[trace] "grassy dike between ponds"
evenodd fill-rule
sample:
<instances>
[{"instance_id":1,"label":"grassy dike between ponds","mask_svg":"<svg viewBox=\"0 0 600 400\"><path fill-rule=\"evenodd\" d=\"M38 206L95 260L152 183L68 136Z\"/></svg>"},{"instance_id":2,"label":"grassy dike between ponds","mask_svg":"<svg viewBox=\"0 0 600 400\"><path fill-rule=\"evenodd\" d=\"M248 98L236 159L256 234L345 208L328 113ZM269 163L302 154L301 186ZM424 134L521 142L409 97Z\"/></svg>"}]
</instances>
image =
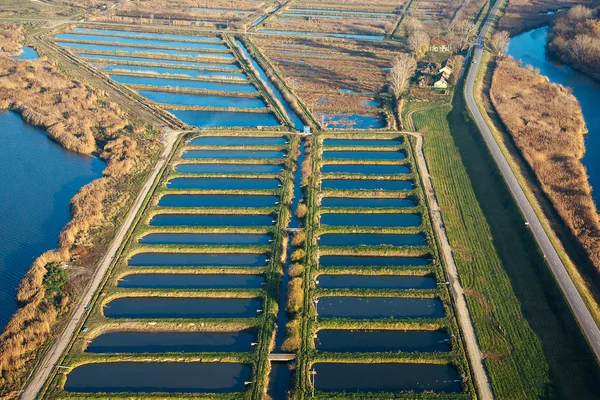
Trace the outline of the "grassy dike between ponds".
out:
<instances>
[{"instance_id":1,"label":"grassy dike between ponds","mask_svg":"<svg viewBox=\"0 0 600 400\"><path fill-rule=\"evenodd\" d=\"M458 268L475 329L496 398L598 398L598 393L592 382L598 381L597 369L581 333L565 301L544 261L479 133L467 114L463 97L459 93L451 104L429 104L428 108L419 110L420 104L409 104L404 112L413 114L416 129L424 134L424 150L454 256Z\"/></svg>"},{"instance_id":2,"label":"grassy dike between ponds","mask_svg":"<svg viewBox=\"0 0 600 400\"><path fill-rule=\"evenodd\" d=\"M276 191L280 196L279 204L267 212L277 216L277 224L272 227L254 229L271 232L273 239L271 246L260 246L162 245L140 245L137 241L148 229L146 224L153 212L158 199L164 194L166 182L175 175L174 168L178 161L184 143L197 134L190 133L181 138L161 172L136 219L120 252L91 304L91 310L82 326L88 328L87 332L80 331L71 341L67 351L60 361L60 365L72 367L89 363L127 361L150 362L170 361L185 362L197 362L232 361L247 364L252 367L252 382L243 393L213 394L194 393L184 396L196 398L261 398L265 391L270 365L268 358L274 336L280 280L282 275L283 243L286 238L285 228L290 218L289 205L291 201L293 186L291 169L297 156L299 137L288 136L287 156L279 161L286 164L286 169L279 175L283 186ZM102 333L124 331L165 332L187 332L220 331L233 332L250 328L256 331L258 345L248 352L125 354L94 354L84 352L88 342ZM260 299L262 312L255 317L245 318L205 318L195 319L185 318L115 319L104 317L102 309L104 304L121 297L235 298ZM126 289L117 287L120 278L131 273L185 273L192 271L196 273L264 274L267 283L262 289ZM128 267L128 258L143 248L150 252L156 248L162 251L171 250L206 252L223 252L227 251L251 253L259 252L268 254L269 260L265 267L203 267L199 268L187 267ZM63 389L67 377L61 369L51 377L41 398L108 398L106 394L82 393L67 393ZM223 232L246 232L249 230L213 227L199 227L198 231ZM210 136L248 136L248 132L211 132ZM178 398L176 394L152 394L143 394L149 398ZM110 398L129 398L139 394L133 393L114 393ZM238 209L218 209L234 213ZM255 135L266 136L261 131Z\"/></svg>"},{"instance_id":3,"label":"grassy dike between ponds","mask_svg":"<svg viewBox=\"0 0 600 400\"><path fill-rule=\"evenodd\" d=\"M472 398L474 393L471 376L448 289L445 285L432 290L407 289L403 290L391 289L385 290L363 289L320 289L315 287L315 279L321 274L381 275L389 273L404 276L434 275L438 282L445 282L445 269L438 254L437 243L432 233L429 212L425 203L418 172L413 170L411 177L415 179L416 188L406 193L386 190L382 197L400 197L409 196L419 199L419 205L408 210L422 214L421 226L410 230L425 233L429 243L425 246L396 246L392 248L385 246L318 247L316 238L324 232L373 232L375 228L320 227L318 222L320 213L319 198L323 193L352 197L373 192L356 190L338 192L320 189L321 167L324 160L320 156L323 149L322 138L348 138L342 134L327 134L312 135L311 172L305 192L305 197L308 210L305 220L306 241L303 280L304 297L301 315L301 344L297 354L297 370L294 384L295 398L301 399L311 397L312 388L310 371L314 363L325 362L360 363L409 362L450 365L456 367L463 378L463 392L454 394L444 394L445 398ZM385 329L434 330L445 329L454 337L452 350L448 353L332 353L315 351L313 335L320 329ZM437 318L393 319L376 319L318 318L313 301L322 296L352 296L438 299L442 301L445 317ZM319 254L347 255L351 254L390 255L431 255L434 260L430 265L419 267L318 267ZM357 393L353 394L327 393L318 393L317 398L415 398L414 394L405 392L400 394L382 393ZM394 146L394 150L405 149L407 159L389 163L401 165L406 164L415 165L411 143L405 139L401 147ZM374 135L365 134L363 138L397 138L399 134L390 137L381 131ZM382 211L365 208L361 209L353 208L348 211L372 213ZM404 233L406 228L385 228L385 232ZM365 148L358 146L343 150L372 151L379 148ZM441 394L418 394L418 398L437 397ZM357 175L357 179L371 179L364 175ZM369 160L361 160L360 164L369 165ZM337 209L326 209L331 212ZM333 149L338 147L326 146Z\"/></svg>"}]
</instances>

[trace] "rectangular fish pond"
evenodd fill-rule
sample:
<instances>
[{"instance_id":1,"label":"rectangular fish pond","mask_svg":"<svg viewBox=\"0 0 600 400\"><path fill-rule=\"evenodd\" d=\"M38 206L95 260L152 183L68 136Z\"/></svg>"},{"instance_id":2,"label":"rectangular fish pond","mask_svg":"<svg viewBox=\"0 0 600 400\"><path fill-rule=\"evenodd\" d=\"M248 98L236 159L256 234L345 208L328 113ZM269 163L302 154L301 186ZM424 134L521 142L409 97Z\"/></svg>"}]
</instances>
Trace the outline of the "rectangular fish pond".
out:
<instances>
[{"instance_id":1,"label":"rectangular fish pond","mask_svg":"<svg viewBox=\"0 0 600 400\"><path fill-rule=\"evenodd\" d=\"M324 267L354 267L363 266L384 267L407 266L425 266L431 264L431 259L427 257L389 256L369 256L347 255L321 255L319 258L319 264Z\"/></svg>"},{"instance_id":2,"label":"rectangular fish pond","mask_svg":"<svg viewBox=\"0 0 600 400\"><path fill-rule=\"evenodd\" d=\"M189 141L187 145L210 146L227 146L231 145L235 146L244 145L285 145L288 140L284 137L274 137L244 136L199 136Z\"/></svg>"},{"instance_id":3,"label":"rectangular fish pond","mask_svg":"<svg viewBox=\"0 0 600 400\"><path fill-rule=\"evenodd\" d=\"M113 363L99 363L85 364L75 368L68 374L64 391L89 393L96 392L121 393L136 392L199 393L220 393L241 392L245 390L244 382L250 380L251 368L245 364L233 363L204 363L192 362L188 363L166 362L117 362Z\"/></svg>"},{"instance_id":4,"label":"rectangular fish pond","mask_svg":"<svg viewBox=\"0 0 600 400\"><path fill-rule=\"evenodd\" d=\"M189 89L194 89L212 91L219 91L235 93L256 93L257 90L253 84L247 83L219 82L188 79L183 79L165 78L156 76L135 76L111 74L110 78L117 82L128 85L140 85L160 87L175 87Z\"/></svg>"},{"instance_id":5,"label":"rectangular fish pond","mask_svg":"<svg viewBox=\"0 0 600 400\"><path fill-rule=\"evenodd\" d=\"M230 233L150 233L138 239L140 244L170 244L193 245L268 245L272 238L270 234Z\"/></svg>"},{"instance_id":6,"label":"rectangular fish pond","mask_svg":"<svg viewBox=\"0 0 600 400\"><path fill-rule=\"evenodd\" d=\"M319 246L359 246L363 245L376 246L423 246L427 244L426 237L422 234L383 234L375 233L371 234L365 233L337 234L339 233L327 233L319 236L318 240Z\"/></svg>"},{"instance_id":7,"label":"rectangular fish pond","mask_svg":"<svg viewBox=\"0 0 600 400\"><path fill-rule=\"evenodd\" d=\"M167 110L181 121L191 126L206 128L215 127L272 127L281 125L273 113L238 112L234 111L209 111L187 110Z\"/></svg>"},{"instance_id":8,"label":"rectangular fish pond","mask_svg":"<svg viewBox=\"0 0 600 400\"><path fill-rule=\"evenodd\" d=\"M78 58L98 60L104 62L109 61L127 63L145 63L167 65L182 66L213 69L240 70L236 64L224 63L210 63L189 61L173 60L160 58L133 57L98 54L87 54L83 53L77 54Z\"/></svg>"},{"instance_id":9,"label":"rectangular fish pond","mask_svg":"<svg viewBox=\"0 0 600 400\"><path fill-rule=\"evenodd\" d=\"M325 296L319 298L318 307L318 313L320 317L327 318L372 319L385 319L426 318L440 318L444 317L444 308L442 302L436 298L405 298L383 297L364 297L342 296Z\"/></svg>"},{"instance_id":10,"label":"rectangular fish pond","mask_svg":"<svg viewBox=\"0 0 600 400\"><path fill-rule=\"evenodd\" d=\"M194 267L211 266L257 267L266 265L268 257L266 254L240 253L170 253L166 252L162 253L155 253L150 252L146 253L139 253L132 256L128 261L128 265L133 267L148 266Z\"/></svg>"},{"instance_id":11,"label":"rectangular fish pond","mask_svg":"<svg viewBox=\"0 0 600 400\"><path fill-rule=\"evenodd\" d=\"M182 318L194 319L199 318L248 318L255 317L261 308L261 301L257 299L237 298L193 298L171 297L126 297L113 300L104 306L104 315L109 318L157 318L161 319Z\"/></svg>"},{"instance_id":12,"label":"rectangular fish pond","mask_svg":"<svg viewBox=\"0 0 600 400\"><path fill-rule=\"evenodd\" d=\"M175 171L182 173L214 173L233 174L237 173L239 174L243 173L264 174L277 174L283 171L283 165L269 164L222 164L180 164L175 166Z\"/></svg>"},{"instance_id":13,"label":"rectangular fish pond","mask_svg":"<svg viewBox=\"0 0 600 400\"><path fill-rule=\"evenodd\" d=\"M322 155L323 159L345 159L368 160L402 160L406 158L406 154L404 150L392 151L358 151L336 150L327 150L325 149Z\"/></svg>"},{"instance_id":14,"label":"rectangular fish pond","mask_svg":"<svg viewBox=\"0 0 600 400\"><path fill-rule=\"evenodd\" d=\"M275 150L185 150L180 158L187 159L234 159L238 158L251 159L274 158L282 158L286 155L285 151Z\"/></svg>"},{"instance_id":15,"label":"rectangular fish pond","mask_svg":"<svg viewBox=\"0 0 600 400\"><path fill-rule=\"evenodd\" d=\"M353 164L324 164L321 169L322 174L323 173L352 174L378 175L383 175L387 174L394 175L411 174L411 168L406 165L375 165Z\"/></svg>"},{"instance_id":16,"label":"rectangular fish pond","mask_svg":"<svg viewBox=\"0 0 600 400\"><path fill-rule=\"evenodd\" d=\"M208 214L204 215L190 214L159 214L152 217L150 221L150 226L217 226L221 227L238 226L273 226L275 217L269 215L252 215L234 214L220 215Z\"/></svg>"},{"instance_id":17,"label":"rectangular fish pond","mask_svg":"<svg viewBox=\"0 0 600 400\"><path fill-rule=\"evenodd\" d=\"M373 209L382 208L411 208L417 206L417 200L410 198L376 198L354 197L323 197L321 200L321 206L325 208L337 207L348 208L369 208ZM326 214L322 214L323 217Z\"/></svg>"},{"instance_id":18,"label":"rectangular fish pond","mask_svg":"<svg viewBox=\"0 0 600 400\"><path fill-rule=\"evenodd\" d=\"M162 207L196 207L219 208L239 207L243 208L248 207L274 207L280 199L279 196L271 195L209 195L165 194L159 200L158 205Z\"/></svg>"},{"instance_id":19,"label":"rectangular fish pond","mask_svg":"<svg viewBox=\"0 0 600 400\"><path fill-rule=\"evenodd\" d=\"M155 289L201 289L205 288L220 289L249 289L260 288L265 282L264 276L258 275L236 274L132 274L119 279L118 287L142 289L144 288Z\"/></svg>"},{"instance_id":20,"label":"rectangular fish pond","mask_svg":"<svg viewBox=\"0 0 600 400\"><path fill-rule=\"evenodd\" d=\"M372 227L417 227L421 225L421 216L417 214L399 213L395 214L391 213L322 213L320 216L320 222L322 225L341 226Z\"/></svg>"},{"instance_id":21,"label":"rectangular fish pond","mask_svg":"<svg viewBox=\"0 0 600 400\"><path fill-rule=\"evenodd\" d=\"M415 188L414 182L410 180L377 180L355 179L321 179L321 189L344 190L389 190L398 191L411 190Z\"/></svg>"},{"instance_id":22,"label":"rectangular fish pond","mask_svg":"<svg viewBox=\"0 0 600 400\"><path fill-rule=\"evenodd\" d=\"M228 96L201 94L193 94L140 90L139 94L159 104L178 105L188 106L211 107L236 108L254 108L259 109L267 107L264 101L259 98Z\"/></svg>"},{"instance_id":23,"label":"rectangular fish pond","mask_svg":"<svg viewBox=\"0 0 600 400\"><path fill-rule=\"evenodd\" d=\"M373 275L330 275L324 274L318 276L317 280L319 288L328 289L417 289L421 290L430 289L434 289L437 287L435 278L429 276Z\"/></svg>"},{"instance_id":24,"label":"rectangular fish pond","mask_svg":"<svg viewBox=\"0 0 600 400\"><path fill-rule=\"evenodd\" d=\"M315 379L316 390L323 392L340 392L353 393L384 392L393 393L405 391L420 393L427 391L446 393L457 393L462 391L461 377L458 371L450 365L438 364L366 363L318 363L313 365L313 369L317 372Z\"/></svg>"},{"instance_id":25,"label":"rectangular fish pond","mask_svg":"<svg viewBox=\"0 0 600 400\"><path fill-rule=\"evenodd\" d=\"M181 69L179 68L139 66L121 65L112 64L101 69L105 71L117 73L140 73L159 76L164 75L170 75L193 78L223 79L240 80L244 81L247 80L246 75L241 73L220 71L208 70Z\"/></svg>"},{"instance_id":26,"label":"rectangular fish pond","mask_svg":"<svg viewBox=\"0 0 600 400\"><path fill-rule=\"evenodd\" d=\"M248 189L252 190L269 189L277 189L282 183L277 179L260 179L255 177L249 178L217 178L203 177L201 178L174 178L169 180L166 185L169 189L195 189L218 190L241 190Z\"/></svg>"},{"instance_id":27,"label":"rectangular fish pond","mask_svg":"<svg viewBox=\"0 0 600 400\"><path fill-rule=\"evenodd\" d=\"M438 330L434 331L427 331L411 330L407 331L399 330L354 330L332 329L325 329L317 331L317 336L315 340L315 347L318 351L327 352L346 352L350 353L359 352L447 352L451 350L450 336L447 332Z\"/></svg>"},{"instance_id":28,"label":"rectangular fish pond","mask_svg":"<svg viewBox=\"0 0 600 400\"><path fill-rule=\"evenodd\" d=\"M92 353L152 353L175 352L246 352L251 350L251 343L256 341L256 332L249 330L236 332L157 332L129 331L104 333L97 337L87 346L86 351Z\"/></svg>"}]
</instances>

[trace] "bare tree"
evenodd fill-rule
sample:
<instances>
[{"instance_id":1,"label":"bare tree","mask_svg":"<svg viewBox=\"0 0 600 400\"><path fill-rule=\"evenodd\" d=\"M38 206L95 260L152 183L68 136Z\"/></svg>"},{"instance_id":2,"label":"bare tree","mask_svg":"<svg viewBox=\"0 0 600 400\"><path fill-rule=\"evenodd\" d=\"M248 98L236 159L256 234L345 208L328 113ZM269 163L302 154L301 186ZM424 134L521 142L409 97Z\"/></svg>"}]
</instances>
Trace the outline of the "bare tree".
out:
<instances>
[{"instance_id":1,"label":"bare tree","mask_svg":"<svg viewBox=\"0 0 600 400\"><path fill-rule=\"evenodd\" d=\"M411 79L414 75L416 70L416 61L410 54L402 53L395 58L388 76L388 82L390 90L397 101L408 88Z\"/></svg>"},{"instance_id":2,"label":"bare tree","mask_svg":"<svg viewBox=\"0 0 600 400\"><path fill-rule=\"evenodd\" d=\"M470 47L474 42L476 37L477 31L477 27L474 23L467 20L462 20L457 22L453 23L448 26L448 37L452 44L454 48L460 51L464 50Z\"/></svg>"},{"instance_id":3,"label":"bare tree","mask_svg":"<svg viewBox=\"0 0 600 400\"><path fill-rule=\"evenodd\" d=\"M404 29L405 35L408 36L416 31L424 30L423 29L423 25L421 21L417 18L413 16L409 16L411 17L406 18L403 23L402 26Z\"/></svg>"},{"instance_id":4,"label":"bare tree","mask_svg":"<svg viewBox=\"0 0 600 400\"><path fill-rule=\"evenodd\" d=\"M510 34L506 31L496 31L493 35L490 41L490 45L496 54L500 54L505 51L508 45L510 38Z\"/></svg>"},{"instance_id":5,"label":"bare tree","mask_svg":"<svg viewBox=\"0 0 600 400\"><path fill-rule=\"evenodd\" d=\"M581 21L586 20L592 18L593 14L593 10L582 5L576 5L570 9L567 13L567 18L571 21Z\"/></svg>"},{"instance_id":6,"label":"bare tree","mask_svg":"<svg viewBox=\"0 0 600 400\"><path fill-rule=\"evenodd\" d=\"M411 49L414 53L416 59L418 60L422 58L426 54L429 49L430 43L430 37L426 32L422 31L416 31L411 33L408 39L408 43Z\"/></svg>"}]
</instances>

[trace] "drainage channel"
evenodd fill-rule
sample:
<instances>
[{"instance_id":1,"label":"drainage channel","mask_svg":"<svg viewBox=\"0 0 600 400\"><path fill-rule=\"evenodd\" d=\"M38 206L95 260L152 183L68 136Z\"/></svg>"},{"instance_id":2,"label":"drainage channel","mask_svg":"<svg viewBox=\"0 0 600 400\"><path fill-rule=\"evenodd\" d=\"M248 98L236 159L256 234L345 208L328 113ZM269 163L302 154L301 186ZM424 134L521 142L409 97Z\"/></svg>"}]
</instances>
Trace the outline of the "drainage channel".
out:
<instances>
[{"instance_id":1,"label":"drainage channel","mask_svg":"<svg viewBox=\"0 0 600 400\"><path fill-rule=\"evenodd\" d=\"M303 203L302 186L302 169L301 167L305 157L305 144L302 139L299 144L299 153L295 172L294 173L294 182L293 197L291 203L291 210L292 214L288 228L289 233L287 245L287 254L280 286L280 293L278 305L278 313L276 323L276 332L274 349L269 358L271 359L271 370L269 379L268 394L273 400L284 400L288 398L288 391L290 390L292 365L290 361L295 359L295 354L290 354L285 344L287 326L290 320L286 307L288 295L288 289L290 282L290 268L293 263L294 257L294 245L298 246L303 244L297 242L299 235L304 235L302 224L303 211L301 211ZM293 240L296 235L297 239Z\"/></svg>"}]
</instances>

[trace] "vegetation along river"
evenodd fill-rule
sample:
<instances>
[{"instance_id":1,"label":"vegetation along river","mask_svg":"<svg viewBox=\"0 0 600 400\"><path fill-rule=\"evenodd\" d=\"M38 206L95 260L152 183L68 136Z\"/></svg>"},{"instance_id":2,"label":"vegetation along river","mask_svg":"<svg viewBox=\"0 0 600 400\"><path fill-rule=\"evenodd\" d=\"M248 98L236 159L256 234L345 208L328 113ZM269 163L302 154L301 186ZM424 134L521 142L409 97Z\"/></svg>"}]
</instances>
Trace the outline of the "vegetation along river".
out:
<instances>
[{"instance_id":1,"label":"vegetation along river","mask_svg":"<svg viewBox=\"0 0 600 400\"><path fill-rule=\"evenodd\" d=\"M600 97L600 83L573 69L552 59L550 55L546 50L548 26L526 32L511 39L508 50L508 54L517 60L521 60L524 65L530 65L539 70L541 74L549 78L551 82L559 84L572 89L574 95L580 102L587 128L589 132L585 140L586 152L583 163L587 170L589 181L593 189L592 194L597 207L600 203L600 158L597 153L600 149L600 115L597 102Z\"/></svg>"}]
</instances>

